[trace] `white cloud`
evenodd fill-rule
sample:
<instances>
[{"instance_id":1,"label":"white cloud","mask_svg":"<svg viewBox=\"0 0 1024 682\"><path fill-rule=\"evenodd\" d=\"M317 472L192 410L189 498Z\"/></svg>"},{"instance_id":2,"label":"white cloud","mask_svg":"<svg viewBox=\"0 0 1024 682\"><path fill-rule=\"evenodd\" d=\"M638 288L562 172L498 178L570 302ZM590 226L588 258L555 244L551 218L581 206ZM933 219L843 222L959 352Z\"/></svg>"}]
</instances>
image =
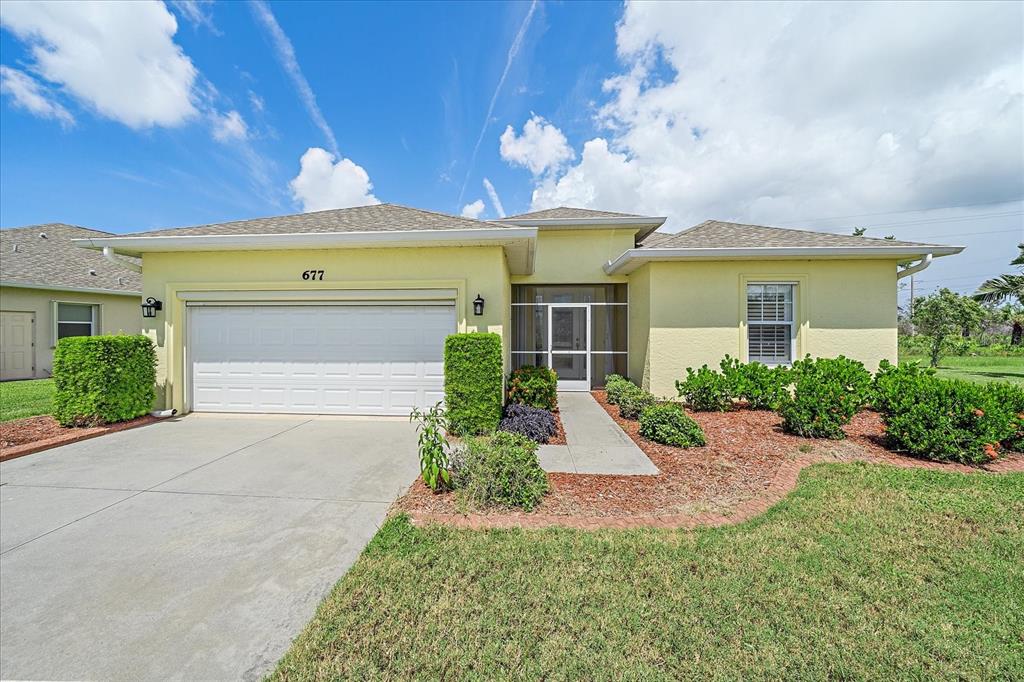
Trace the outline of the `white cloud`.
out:
<instances>
[{"instance_id":1,"label":"white cloud","mask_svg":"<svg viewBox=\"0 0 1024 682\"><path fill-rule=\"evenodd\" d=\"M205 9L213 6L213 0L170 0L172 7L184 18L196 27L204 27L216 36L224 35L216 26L213 20L212 13Z\"/></svg>"},{"instance_id":2,"label":"white cloud","mask_svg":"<svg viewBox=\"0 0 1024 682\"><path fill-rule=\"evenodd\" d=\"M1024 179L1024 73L1020 50L1024 5L980 3L822 3L764 4L630 3L616 32L623 72L605 82L606 99L595 120L604 132L585 144L577 162L535 179L533 209L566 203L672 217L676 229L711 217L779 224L806 218L1018 199ZM537 171L548 157L503 145L503 158ZM524 137L513 134L507 140L521 145Z\"/></svg>"},{"instance_id":3,"label":"white cloud","mask_svg":"<svg viewBox=\"0 0 1024 682\"><path fill-rule=\"evenodd\" d=\"M41 2L7 2L0 16L3 25L28 44L34 61L28 69L47 81L61 86L63 90L103 116L137 129L155 126L178 126L197 115L194 87L197 72L191 61L173 40L178 24L162 3L134 2L80 2L71 3Z\"/></svg>"},{"instance_id":4,"label":"white cloud","mask_svg":"<svg viewBox=\"0 0 1024 682\"><path fill-rule=\"evenodd\" d=\"M463 217L473 219L479 219L485 209L485 205L482 199L478 199L475 201L466 205L462 208L461 215Z\"/></svg>"},{"instance_id":5,"label":"white cloud","mask_svg":"<svg viewBox=\"0 0 1024 682\"><path fill-rule=\"evenodd\" d=\"M255 17L263 26L270 36L278 59L289 76L312 121L326 138L331 153L336 156L340 156L337 142L333 131L326 121L318 105L316 96L304 75L298 62L292 43L279 24L269 6L261 0L254 0L250 6Z\"/></svg>"},{"instance_id":6,"label":"white cloud","mask_svg":"<svg viewBox=\"0 0 1024 682\"><path fill-rule=\"evenodd\" d=\"M13 98L15 105L26 110L39 117L54 119L58 121L66 128L74 125L74 118L67 109L54 99L51 94L40 83L24 72L6 66L0 65L0 92L9 95Z\"/></svg>"},{"instance_id":7,"label":"white cloud","mask_svg":"<svg viewBox=\"0 0 1024 682\"><path fill-rule=\"evenodd\" d=\"M491 202L493 209L499 218L505 218L506 214L499 196L494 186L489 179L485 177L482 182L486 192Z\"/></svg>"},{"instance_id":8,"label":"white cloud","mask_svg":"<svg viewBox=\"0 0 1024 682\"><path fill-rule=\"evenodd\" d=\"M226 142L234 140L245 140L248 136L248 126L240 114L237 110L232 110L225 114L220 114L215 112L211 114L212 124L212 134L215 139L221 142Z\"/></svg>"},{"instance_id":9,"label":"white cloud","mask_svg":"<svg viewBox=\"0 0 1024 682\"><path fill-rule=\"evenodd\" d=\"M377 204L381 202L372 193L373 186L365 169L346 158L336 161L336 156L321 148L315 147L308 149L300 159L300 173L289 183L294 198L301 203L304 212Z\"/></svg>"},{"instance_id":10,"label":"white cloud","mask_svg":"<svg viewBox=\"0 0 1024 682\"><path fill-rule=\"evenodd\" d=\"M549 123L539 115L533 114L524 125L522 134L518 136L510 124L500 138L500 157L511 164L528 168L535 175L540 175L549 170L555 170L574 158L574 153L565 136L557 127Z\"/></svg>"}]
</instances>

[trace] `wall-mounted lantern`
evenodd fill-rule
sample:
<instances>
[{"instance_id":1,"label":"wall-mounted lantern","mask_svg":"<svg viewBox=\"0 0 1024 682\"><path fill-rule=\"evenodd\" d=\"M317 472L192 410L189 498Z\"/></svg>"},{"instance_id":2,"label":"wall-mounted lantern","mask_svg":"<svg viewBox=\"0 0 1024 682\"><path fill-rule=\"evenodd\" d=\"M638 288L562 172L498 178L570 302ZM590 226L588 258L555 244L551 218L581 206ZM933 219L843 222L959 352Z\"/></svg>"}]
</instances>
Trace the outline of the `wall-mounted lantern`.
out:
<instances>
[{"instance_id":1,"label":"wall-mounted lantern","mask_svg":"<svg viewBox=\"0 0 1024 682\"><path fill-rule=\"evenodd\" d=\"M473 304L474 316L481 316L483 313L485 300L478 294L476 298L474 299Z\"/></svg>"},{"instance_id":2,"label":"wall-mounted lantern","mask_svg":"<svg viewBox=\"0 0 1024 682\"><path fill-rule=\"evenodd\" d=\"M145 302L141 304L142 312L142 316L145 318L152 318L156 317L156 313L162 309L162 302L152 297L148 297Z\"/></svg>"}]
</instances>

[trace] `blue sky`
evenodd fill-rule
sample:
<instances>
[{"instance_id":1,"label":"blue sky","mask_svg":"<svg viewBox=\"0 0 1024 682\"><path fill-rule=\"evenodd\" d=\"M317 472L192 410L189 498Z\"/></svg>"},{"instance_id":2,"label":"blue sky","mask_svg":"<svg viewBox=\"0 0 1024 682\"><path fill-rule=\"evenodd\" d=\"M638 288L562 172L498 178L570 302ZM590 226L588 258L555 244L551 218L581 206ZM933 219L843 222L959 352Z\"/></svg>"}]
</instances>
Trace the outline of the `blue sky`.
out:
<instances>
[{"instance_id":1,"label":"blue sky","mask_svg":"<svg viewBox=\"0 0 1024 682\"><path fill-rule=\"evenodd\" d=\"M561 203L668 216L671 231L711 218L842 232L865 225L869 235L968 245L965 255L940 261L919 278L919 292L945 285L963 292L1003 270L1024 233L1024 8L1016 3L826 3L754 4L525 2L393 3L174 2L158 3L1 4L0 9L0 226L58 221L123 232L387 201L486 219Z\"/></svg>"}]
</instances>

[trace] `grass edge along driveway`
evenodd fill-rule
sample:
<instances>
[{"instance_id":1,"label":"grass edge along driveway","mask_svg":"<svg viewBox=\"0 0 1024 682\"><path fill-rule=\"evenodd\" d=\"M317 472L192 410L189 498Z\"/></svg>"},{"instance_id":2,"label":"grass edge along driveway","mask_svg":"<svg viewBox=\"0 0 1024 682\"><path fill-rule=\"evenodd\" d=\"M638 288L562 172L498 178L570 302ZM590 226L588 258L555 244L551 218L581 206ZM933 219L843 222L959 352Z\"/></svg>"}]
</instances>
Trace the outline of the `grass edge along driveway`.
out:
<instances>
[{"instance_id":1,"label":"grass edge along driveway","mask_svg":"<svg viewBox=\"0 0 1024 682\"><path fill-rule=\"evenodd\" d=\"M438 526L414 528L404 516L389 520L324 602L269 679L314 680L352 677L478 679L838 678L1024 678L1024 475L958 474L860 464L824 464L803 470L796 491L762 516L737 526L686 531L644 530L587 532L566 529L469 531Z\"/></svg>"},{"instance_id":2,"label":"grass edge along driveway","mask_svg":"<svg viewBox=\"0 0 1024 682\"><path fill-rule=\"evenodd\" d=\"M49 415L52 410L52 401L55 389L53 379L37 379L33 380L4 381L0 383L0 422L41 415Z\"/></svg>"}]
</instances>

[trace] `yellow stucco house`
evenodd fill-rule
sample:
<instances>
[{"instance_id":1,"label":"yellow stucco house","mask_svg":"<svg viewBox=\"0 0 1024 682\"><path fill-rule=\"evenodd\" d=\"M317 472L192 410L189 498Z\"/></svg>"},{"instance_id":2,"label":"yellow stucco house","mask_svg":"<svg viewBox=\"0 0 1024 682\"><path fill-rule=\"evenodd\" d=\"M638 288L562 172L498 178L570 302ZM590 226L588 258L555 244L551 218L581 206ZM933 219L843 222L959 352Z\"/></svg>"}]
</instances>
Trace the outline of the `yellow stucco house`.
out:
<instances>
[{"instance_id":1,"label":"yellow stucco house","mask_svg":"<svg viewBox=\"0 0 1024 682\"><path fill-rule=\"evenodd\" d=\"M53 223L0 230L0 380L45 378L51 375L53 350L58 340L63 337L115 333L139 333L141 326L140 294L143 285L138 263L127 260L112 262L100 253L77 248L71 240L114 236L108 233L71 225Z\"/></svg>"},{"instance_id":2,"label":"yellow stucco house","mask_svg":"<svg viewBox=\"0 0 1024 682\"><path fill-rule=\"evenodd\" d=\"M690 366L717 364L724 354L771 364L786 363L804 355L853 357L874 369L881 359L897 359L897 264L915 262L907 272L925 268L932 258L958 253L962 248L709 221L675 234L659 232L665 218L561 207L485 222L394 205L381 205L78 240L80 246L143 260L143 296L161 304L142 325L157 344L166 406L188 411L407 414L413 405L432 404L443 396L442 346L445 336L456 331L492 331L502 335L507 368L543 363L556 369L562 390L586 390L602 384L606 373L624 373L659 396L675 396L674 382Z\"/></svg>"}]
</instances>

